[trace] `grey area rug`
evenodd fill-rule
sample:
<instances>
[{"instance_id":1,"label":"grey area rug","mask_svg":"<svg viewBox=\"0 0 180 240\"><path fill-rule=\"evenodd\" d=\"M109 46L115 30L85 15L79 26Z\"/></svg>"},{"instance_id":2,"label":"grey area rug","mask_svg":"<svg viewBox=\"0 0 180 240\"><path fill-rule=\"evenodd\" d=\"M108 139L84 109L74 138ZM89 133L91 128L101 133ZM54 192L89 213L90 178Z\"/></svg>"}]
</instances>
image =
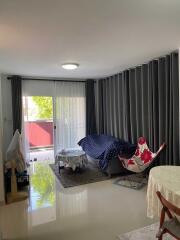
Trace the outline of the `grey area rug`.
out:
<instances>
[{"instance_id":1,"label":"grey area rug","mask_svg":"<svg viewBox=\"0 0 180 240\"><path fill-rule=\"evenodd\" d=\"M137 190L138 190L145 186L146 184L147 186L148 179L141 173L137 174L133 174L119 177L114 183L121 186L131 188Z\"/></svg>"},{"instance_id":2,"label":"grey area rug","mask_svg":"<svg viewBox=\"0 0 180 240\"><path fill-rule=\"evenodd\" d=\"M156 236L157 231L158 233L159 223L155 223L155 224L150 225L143 228L138 229L124 234L118 236L117 239L118 240L153 240L157 239ZM167 234L166 233L163 237L163 240L173 240L174 238Z\"/></svg>"},{"instance_id":3,"label":"grey area rug","mask_svg":"<svg viewBox=\"0 0 180 240\"><path fill-rule=\"evenodd\" d=\"M65 168L60 170L60 175L59 173L58 166L57 166L54 164L50 164L50 166L52 170L56 176L63 186L64 188L73 187L90 183L92 183L107 180L110 178L102 172L98 167L96 163L89 161L87 167L84 169L79 170L81 171L77 171L73 172L71 169L67 169Z\"/></svg>"}]
</instances>

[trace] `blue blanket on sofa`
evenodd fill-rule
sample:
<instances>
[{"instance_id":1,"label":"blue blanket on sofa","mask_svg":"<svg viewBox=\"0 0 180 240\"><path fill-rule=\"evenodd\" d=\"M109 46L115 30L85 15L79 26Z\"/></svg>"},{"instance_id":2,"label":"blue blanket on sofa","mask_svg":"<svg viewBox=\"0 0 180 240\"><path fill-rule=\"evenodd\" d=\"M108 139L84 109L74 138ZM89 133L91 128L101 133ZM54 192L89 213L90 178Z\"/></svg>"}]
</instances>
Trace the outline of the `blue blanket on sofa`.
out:
<instances>
[{"instance_id":1,"label":"blue blanket on sofa","mask_svg":"<svg viewBox=\"0 0 180 240\"><path fill-rule=\"evenodd\" d=\"M89 135L86 137L80 140L78 143L86 153L86 154L95 159L99 159L99 165L101 169L105 170L108 166L108 164L110 160L118 155L128 156L133 155L136 149L136 145L132 144L129 143L121 139L118 139L114 137L102 134L103 135L92 134L94 135Z\"/></svg>"}]
</instances>

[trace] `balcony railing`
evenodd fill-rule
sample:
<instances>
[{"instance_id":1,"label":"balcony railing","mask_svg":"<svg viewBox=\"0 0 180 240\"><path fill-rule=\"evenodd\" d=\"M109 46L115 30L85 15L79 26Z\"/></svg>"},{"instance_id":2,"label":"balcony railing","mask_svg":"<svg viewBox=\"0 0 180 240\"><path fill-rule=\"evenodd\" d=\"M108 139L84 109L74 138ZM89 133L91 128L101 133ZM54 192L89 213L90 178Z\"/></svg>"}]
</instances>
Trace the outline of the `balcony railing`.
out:
<instances>
[{"instance_id":1,"label":"balcony railing","mask_svg":"<svg viewBox=\"0 0 180 240\"><path fill-rule=\"evenodd\" d=\"M25 123L25 127L28 134L28 140L30 147L30 149L45 148L49 148L53 147L53 121L51 120L37 120L35 121L28 121Z\"/></svg>"}]
</instances>

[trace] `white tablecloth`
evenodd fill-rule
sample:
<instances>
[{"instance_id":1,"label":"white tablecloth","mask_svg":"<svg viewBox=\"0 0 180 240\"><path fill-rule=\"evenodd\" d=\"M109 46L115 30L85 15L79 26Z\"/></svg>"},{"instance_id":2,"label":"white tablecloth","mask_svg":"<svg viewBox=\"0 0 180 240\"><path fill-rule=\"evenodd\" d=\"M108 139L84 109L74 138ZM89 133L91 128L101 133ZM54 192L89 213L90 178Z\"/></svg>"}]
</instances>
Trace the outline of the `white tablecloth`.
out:
<instances>
[{"instance_id":1,"label":"white tablecloth","mask_svg":"<svg viewBox=\"0 0 180 240\"><path fill-rule=\"evenodd\" d=\"M151 218L155 217L156 216L160 216L160 212L162 208L162 206L156 194L156 191L160 191L163 196L170 202L176 206L180 208L180 166L159 166L151 169L149 176L147 194L147 216Z\"/></svg>"},{"instance_id":2,"label":"white tablecloth","mask_svg":"<svg viewBox=\"0 0 180 240\"><path fill-rule=\"evenodd\" d=\"M55 162L58 163L63 162L63 163L65 167L69 167L73 169L73 171L75 171L77 167L83 168L81 167L86 167L88 163L88 160L86 155L85 152L84 152L80 150L70 150L72 151L62 152L58 153L56 156Z\"/></svg>"}]
</instances>

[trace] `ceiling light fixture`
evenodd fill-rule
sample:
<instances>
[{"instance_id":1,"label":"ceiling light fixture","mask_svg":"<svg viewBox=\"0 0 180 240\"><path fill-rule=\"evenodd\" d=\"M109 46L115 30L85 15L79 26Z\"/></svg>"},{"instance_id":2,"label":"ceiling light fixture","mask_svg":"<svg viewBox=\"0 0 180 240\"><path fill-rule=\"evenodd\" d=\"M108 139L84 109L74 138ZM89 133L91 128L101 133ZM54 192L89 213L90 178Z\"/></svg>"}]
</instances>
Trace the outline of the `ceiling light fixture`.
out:
<instances>
[{"instance_id":1,"label":"ceiling light fixture","mask_svg":"<svg viewBox=\"0 0 180 240\"><path fill-rule=\"evenodd\" d=\"M79 66L79 64L75 63L64 63L63 65L62 63L62 68L63 68L67 70L73 70L78 68Z\"/></svg>"}]
</instances>

